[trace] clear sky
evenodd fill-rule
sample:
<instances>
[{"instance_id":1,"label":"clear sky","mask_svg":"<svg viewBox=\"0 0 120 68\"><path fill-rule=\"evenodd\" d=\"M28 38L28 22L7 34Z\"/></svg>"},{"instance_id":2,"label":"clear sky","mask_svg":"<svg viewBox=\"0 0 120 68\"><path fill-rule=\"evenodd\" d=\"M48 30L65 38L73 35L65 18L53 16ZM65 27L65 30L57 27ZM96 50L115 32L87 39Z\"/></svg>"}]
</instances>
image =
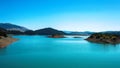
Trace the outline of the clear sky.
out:
<instances>
[{"instance_id":1,"label":"clear sky","mask_svg":"<svg viewBox=\"0 0 120 68\"><path fill-rule=\"evenodd\" d=\"M36 30L37 29L45 28L46 27L50 27L61 30L79 31L107 31L116 30L116 31L120 30L120 0L0 0L0 22L3 23L8 22L10 23L19 25L24 26L30 29Z\"/></svg>"}]
</instances>

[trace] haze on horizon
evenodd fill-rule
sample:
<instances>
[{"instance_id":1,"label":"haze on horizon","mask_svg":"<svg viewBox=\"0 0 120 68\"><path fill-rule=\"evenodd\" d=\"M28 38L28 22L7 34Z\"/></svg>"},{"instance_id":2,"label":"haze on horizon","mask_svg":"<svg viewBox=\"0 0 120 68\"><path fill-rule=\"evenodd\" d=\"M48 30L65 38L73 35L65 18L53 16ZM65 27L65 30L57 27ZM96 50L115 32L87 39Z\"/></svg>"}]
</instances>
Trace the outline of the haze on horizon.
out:
<instances>
[{"instance_id":1,"label":"haze on horizon","mask_svg":"<svg viewBox=\"0 0 120 68\"><path fill-rule=\"evenodd\" d=\"M102 31L120 31L120 1L118 0L0 0L0 21L1 23L8 22L14 24L20 25L34 30L43 28L47 27L51 27L56 29L70 31L93 31L97 32Z\"/></svg>"}]
</instances>

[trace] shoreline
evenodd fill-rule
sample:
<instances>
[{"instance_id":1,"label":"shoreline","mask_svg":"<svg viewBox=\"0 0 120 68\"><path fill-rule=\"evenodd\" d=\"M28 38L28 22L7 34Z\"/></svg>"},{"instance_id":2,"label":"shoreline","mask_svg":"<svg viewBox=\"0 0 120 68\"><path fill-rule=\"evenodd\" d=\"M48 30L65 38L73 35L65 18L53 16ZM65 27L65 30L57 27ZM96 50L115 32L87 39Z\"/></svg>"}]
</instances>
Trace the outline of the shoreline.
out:
<instances>
[{"instance_id":1,"label":"shoreline","mask_svg":"<svg viewBox=\"0 0 120 68\"><path fill-rule=\"evenodd\" d=\"M4 48L5 47L18 40L19 39L8 37L0 39L0 48Z\"/></svg>"}]
</instances>

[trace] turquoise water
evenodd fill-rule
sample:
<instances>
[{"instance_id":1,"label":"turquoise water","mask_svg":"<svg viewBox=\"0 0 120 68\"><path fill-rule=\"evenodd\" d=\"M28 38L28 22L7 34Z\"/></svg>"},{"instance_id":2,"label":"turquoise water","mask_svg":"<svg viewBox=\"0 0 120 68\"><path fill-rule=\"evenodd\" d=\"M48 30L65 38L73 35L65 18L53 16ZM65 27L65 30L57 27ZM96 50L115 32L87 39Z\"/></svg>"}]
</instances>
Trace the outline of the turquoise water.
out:
<instances>
[{"instance_id":1,"label":"turquoise water","mask_svg":"<svg viewBox=\"0 0 120 68\"><path fill-rule=\"evenodd\" d=\"M66 38L49 38L42 36L16 36L14 37L20 39L19 41L15 42L7 47L2 49L0 49L0 68L120 68L120 44L116 45L111 45L99 44L87 42L86 40L83 40L87 37L78 38L74 38L70 37Z\"/></svg>"}]
</instances>

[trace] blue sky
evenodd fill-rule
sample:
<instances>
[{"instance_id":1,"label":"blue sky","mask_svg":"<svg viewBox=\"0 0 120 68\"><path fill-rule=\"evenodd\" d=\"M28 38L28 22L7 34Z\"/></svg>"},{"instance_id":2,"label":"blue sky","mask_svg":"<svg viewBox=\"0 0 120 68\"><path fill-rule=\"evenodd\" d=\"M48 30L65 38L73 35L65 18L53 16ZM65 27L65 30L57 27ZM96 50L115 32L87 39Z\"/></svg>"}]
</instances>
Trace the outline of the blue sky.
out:
<instances>
[{"instance_id":1,"label":"blue sky","mask_svg":"<svg viewBox=\"0 0 120 68\"><path fill-rule=\"evenodd\" d=\"M7 22L19 25L24 26L30 29L32 29L34 30L43 28L48 27L52 27L56 29L62 30L79 31L109 31L114 30L116 31L120 30L120 0L0 0L0 22L4 23Z\"/></svg>"}]
</instances>

